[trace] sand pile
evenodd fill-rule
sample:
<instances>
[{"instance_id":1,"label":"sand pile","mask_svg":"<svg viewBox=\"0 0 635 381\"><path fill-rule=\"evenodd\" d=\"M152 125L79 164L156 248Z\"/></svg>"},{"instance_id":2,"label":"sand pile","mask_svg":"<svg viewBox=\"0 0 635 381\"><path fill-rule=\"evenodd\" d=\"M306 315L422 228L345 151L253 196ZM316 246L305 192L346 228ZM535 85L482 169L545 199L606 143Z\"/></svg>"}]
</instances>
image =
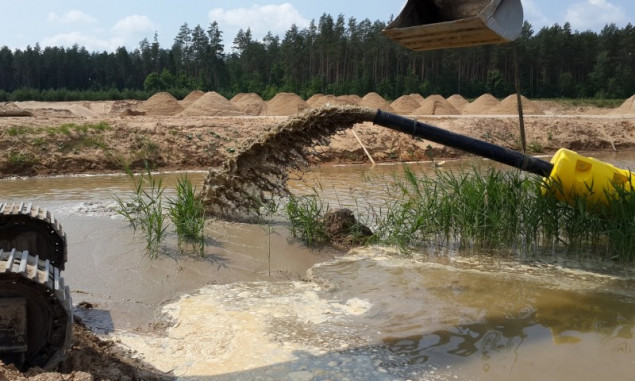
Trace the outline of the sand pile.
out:
<instances>
[{"instance_id":1,"label":"sand pile","mask_svg":"<svg viewBox=\"0 0 635 381\"><path fill-rule=\"evenodd\" d=\"M635 95L634 95L629 98L619 107L612 111L611 110L611 114L624 115L634 115L635 113Z\"/></svg>"},{"instance_id":2,"label":"sand pile","mask_svg":"<svg viewBox=\"0 0 635 381\"><path fill-rule=\"evenodd\" d=\"M351 106L345 107L321 107L291 118L267 131L255 142L246 143L238 149L235 155L226 161L220 169L211 168L206 178L201 196L208 214L216 217L233 220L250 220L257 217L257 213L262 205L271 203L274 196L287 195L288 168L300 169L307 165L308 148L314 145L327 145L331 136L340 131L366 121L372 121L375 116L375 110Z\"/></svg>"},{"instance_id":3,"label":"sand pile","mask_svg":"<svg viewBox=\"0 0 635 381\"><path fill-rule=\"evenodd\" d=\"M412 98L418 102L420 105L425 99L425 97L418 93L413 93L408 95Z\"/></svg>"},{"instance_id":4,"label":"sand pile","mask_svg":"<svg viewBox=\"0 0 635 381\"><path fill-rule=\"evenodd\" d=\"M466 107L469 103L465 98L458 94L453 95L446 99L452 106L460 112Z\"/></svg>"},{"instance_id":5,"label":"sand pile","mask_svg":"<svg viewBox=\"0 0 635 381\"><path fill-rule=\"evenodd\" d=\"M181 106L185 109L195 102L205 94L206 93L200 90L195 90L191 92L184 98L184 99L179 102Z\"/></svg>"},{"instance_id":6,"label":"sand pile","mask_svg":"<svg viewBox=\"0 0 635 381\"><path fill-rule=\"evenodd\" d=\"M257 116L261 115L265 113L266 104L262 98L258 94L254 93L239 93L233 97L230 101L233 104L247 115Z\"/></svg>"},{"instance_id":7,"label":"sand pile","mask_svg":"<svg viewBox=\"0 0 635 381\"><path fill-rule=\"evenodd\" d=\"M491 95L486 93L482 95L475 100L471 103L465 106L461 113L470 115L473 114L487 114L490 109L498 105L500 101Z\"/></svg>"},{"instance_id":8,"label":"sand pile","mask_svg":"<svg viewBox=\"0 0 635 381\"><path fill-rule=\"evenodd\" d=\"M20 117L31 116L33 115L30 111L24 110L19 107L13 103L8 103L4 104L0 104L0 117Z\"/></svg>"},{"instance_id":9,"label":"sand pile","mask_svg":"<svg viewBox=\"0 0 635 381\"><path fill-rule=\"evenodd\" d=\"M517 94L512 94L507 97L497 105L490 109L487 113L497 115L517 115L518 111ZM521 95L523 111L523 114L528 115L540 115L544 114L543 110L533 102Z\"/></svg>"},{"instance_id":10,"label":"sand pile","mask_svg":"<svg viewBox=\"0 0 635 381\"><path fill-rule=\"evenodd\" d=\"M310 103L307 101L310 107L314 108L326 106L344 106L349 104L344 100L340 98L333 95L323 95L315 99Z\"/></svg>"},{"instance_id":11,"label":"sand pile","mask_svg":"<svg viewBox=\"0 0 635 381\"><path fill-rule=\"evenodd\" d=\"M146 101L142 103L136 111L144 112L147 115L168 115L166 116L174 115L184 110L183 108L179 103L177 99L167 92L160 92L155 94Z\"/></svg>"},{"instance_id":12,"label":"sand pile","mask_svg":"<svg viewBox=\"0 0 635 381\"><path fill-rule=\"evenodd\" d=\"M372 92L365 95L360 102L360 106L369 108L374 109L381 109L390 112L394 112L394 111L386 100L378 94L374 92Z\"/></svg>"},{"instance_id":13,"label":"sand pile","mask_svg":"<svg viewBox=\"0 0 635 381\"><path fill-rule=\"evenodd\" d=\"M461 113L456 109L444 98L440 95L431 95L424 100L419 108L413 110L412 114L419 115L458 115Z\"/></svg>"},{"instance_id":14,"label":"sand pile","mask_svg":"<svg viewBox=\"0 0 635 381\"><path fill-rule=\"evenodd\" d=\"M215 92L207 92L181 113L181 115L188 116L232 116L245 115L245 113L221 95Z\"/></svg>"},{"instance_id":15,"label":"sand pile","mask_svg":"<svg viewBox=\"0 0 635 381\"><path fill-rule=\"evenodd\" d=\"M319 105L321 102L321 98L325 97L324 96L324 94L318 93L313 95L305 102L310 106L308 107L314 108L319 107Z\"/></svg>"},{"instance_id":16,"label":"sand pile","mask_svg":"<svg viewBox=\"0 0 635 381\"><path fill-rule=\"evenodd\" d=\"M362 102L362 98L360 96L356 95L342 95L337 97L338 101L339 100L345 104L358 106Z\"/></svg>"},{"instance_id":17,"label":"sand pile","mask_svg":"<svg viewBox=\"0 0 635 381\"><path fill-rule=\"evenodd\" d=\"M393 110L398 113L403 114L411 114L414 110L418 109L421 105L419 102L412 97L408 95L404 95L394 100L390 105Z\"/></svg>"},{"instance_id":18,"label":"sand pile","mask_svg":"<svg viewBox=\"0 0 635 381\"><path fill-rule=\"evenodd\" d=\"M267 102L267 106L266 115L277 116L288 116L295 115L309 108L309 105L299 96L293 93L286 93L279 93Z\"/></svg>"}]
</instances>

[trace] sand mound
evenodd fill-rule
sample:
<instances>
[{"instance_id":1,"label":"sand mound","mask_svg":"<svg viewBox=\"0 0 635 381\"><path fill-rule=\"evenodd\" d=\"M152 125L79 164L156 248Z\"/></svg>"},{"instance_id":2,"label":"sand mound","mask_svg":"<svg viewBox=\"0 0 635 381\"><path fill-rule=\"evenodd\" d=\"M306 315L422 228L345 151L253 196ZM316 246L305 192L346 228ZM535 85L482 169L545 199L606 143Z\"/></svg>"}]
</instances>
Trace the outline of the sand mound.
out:
<instances>
[{"instance_id":1,"label":"sand mound","mask_svg":"<svg viewBox=\"0 0 635 381\"><path fill-rule=\"evenodd\" d=\"M442 96L438 95L431 95L422 102L420 107L414 110L411 114L420 115L458 115L461 113L456 109L446 100Z\"/></svg>"},{"instance_id":2,"label":"sand mound","mask_svg":"<svg viewBox=\"0 0 635 381\"><path fill-rule=\"evenodd\" d=\"M339 98L333 95L323 95L315 99L310 103L307 101L310 107L315 108L325 106L344 106L350 104Z\"/></svg>"},{"instance_id":3,"label":"sand mound","mask_svg":"<svg viewBox=\"0 0 635 381\"><path fill-rule=\"evenodd\" d=\"M611 114L626 115L631 115L635 114L635 95L634 95L629 98L619 107L612 111L611 110Z\"/></svg>"},{"instance_id":4,"label":"sand mound","mask_svg":"<svg viewBox=\"0 0 635 381\"><path fill-rule=\"evenodd\" d=\"M451 95L447 100L453 107L459 111L462 111L469 103L465 98L458 94Z\"/></svg>"},{"instance_id":5,"label":"sand mound","mask_svg":"<svg viewBox=\"0 0 635 381\"><path fill-rule=\"evenodd\" d=\"M362 98L357 95L342 95L337 97L337 99L348 105L353 105L358 106L362 102Z\"/></svg>"},{"instance_id":6,"label":"sand mound","mask_svg":"<svg viewBox=\"0 0 635 381\"><path fill-rule=\"evenodd\" d=\"M258 116L264 113L266 108L266 104L262 98L258 94L254 93L239 93L230 100L230 102L247 115Z\"/></svg>"},{"instance_id":7,"label":"sand mound","mask_svg":"<svg viewBox=\"0 0 635 381\"><path fill-rule=\"evenodd\" d=\"M294 93L279 93L267 102L267 108L266 115L277 116L289 116L297 114L309 108L309 105L304 100Z\"/></svg>"},{"instance_id":8,"label":"sand mound","mask_svg":"<svg viewBox=\"0 0 635 381\"><path fill-rule=\"evenodd\" d=\"M202 96L206 93L200 90L195 90L191 92L184 98L184 99L179 102L181 106L185 109L202 97Z\"/></svg>"},{"instance_id":9,"label":"sand mound","mask_svg":"<svg viewBox=\"0 0 635 381\"><path fill-rule=\"evenodd\" d=\"M409 114L420 107L422 105L412 97L408 95L403 95L394 101L390 104L391 108L396 112L402 114Z\"/></svg>"},{"instance_id":10,"label":"sand mound","mask_svg":"<svg viewBox=\"0 0 635 381\"><path fill-rule=\"evenodd\" d=\"M181 113L181 115L188 116L232 116L245 115L245 113L221 95L215 92L207 92Z\"/></svg>"},{"instance_id":11,"label":"sand mound","mask_svg":"<svg viewBox=\"0 0 635 381\"><path fill-rule=\"evenodd\" d=\"M34 115L30 111L22 109L13 103L9 103L5 104L0 104L0 117L24 117Z\"/></svg>"},{"instance_id":12,"label":"sand mound","mask_svg":"<svg viewBox=\"0 0 635 381\"><path fill-rule=\"evenodd\" d=\"M487 113L497 115L517 115L518 111L517 94L512 94L507 97L496 106L490 109ZM530 115L540 115L544 114L543 110L533 102L521 95L523 111L523 114Z\"/></svg>"},{"instance_id":13,"label":"sand mound","mask_svg":"<svg viewBox=\"0 0 635 381\"><path fill-rule=\"evenodd\" d=\"M372 92L365 95L360 102L360 106L377 109L378 108L390 112L394 112L394 111L386 100L378 94L374 92Z\"/></svg>"},{"instance_id":14,"label":"sand mound","mask_svg":"<svg viewBox=\"0 0 635 381\"><path fill-rule=\"evenodd\" d=\"M486 114L492 108L496 106L500 103L499 100L494 97L490 94L483 94L471 103L465 106L461 113L466 114Z\"/></svg>"},{"instance_id":15,"label":"sand mound","mask_svg":"<svg viewBox=\"0 0 635 381\"><path fill-rule=\"evenodd\" d=\"M425 99L425 97L418 93L413 93L408 95L412 98L418 102L420 105Z\"/></svg>"},{"instance_id":16,"label":"sand mound","mask_svg":"<svg viewBox=\"0 0 635 381\"><path fill-rule=\"evenodd\" d=\"M146 101L142 103L136 111L144 112L147 115L174 115L184 110L183 108L179 103L177 99L167 92L160 92L155 94Z\"/></svg>"},{"instance_id":17,"label":"sand mound","mask_svg":"<svg viewBox=\"0 0 635 381\"><path fill-rule=\"evenodd\" d=\"M321 103L321 98L325 97L324 96L324 94L318 93L313 95L305 102L312 108L319 107L319 105L317 105Z\"/></svg>"}]
</instances>

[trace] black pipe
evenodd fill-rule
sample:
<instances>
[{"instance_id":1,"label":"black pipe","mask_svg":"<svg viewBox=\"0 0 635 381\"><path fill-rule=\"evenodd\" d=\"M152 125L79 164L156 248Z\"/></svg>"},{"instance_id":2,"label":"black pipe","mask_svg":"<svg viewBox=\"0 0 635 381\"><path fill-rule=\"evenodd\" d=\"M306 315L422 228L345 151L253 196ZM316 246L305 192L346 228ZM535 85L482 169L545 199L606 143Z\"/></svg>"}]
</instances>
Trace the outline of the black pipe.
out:
<instances>
[{"instance_id":1,"label":"black pipe","mask_svg":"<svg viewBox=\"0 0 635 381\"><path fill-rule=\"evenodd\" d=\"M553 164L528 155L483 141L441 129L431 125L411 119L380 110L377 110L373 123L398 131L409 134L441 144L487 158L532 173L542 176L549 176L553 168Z\"/></svg>"}]
</instances>

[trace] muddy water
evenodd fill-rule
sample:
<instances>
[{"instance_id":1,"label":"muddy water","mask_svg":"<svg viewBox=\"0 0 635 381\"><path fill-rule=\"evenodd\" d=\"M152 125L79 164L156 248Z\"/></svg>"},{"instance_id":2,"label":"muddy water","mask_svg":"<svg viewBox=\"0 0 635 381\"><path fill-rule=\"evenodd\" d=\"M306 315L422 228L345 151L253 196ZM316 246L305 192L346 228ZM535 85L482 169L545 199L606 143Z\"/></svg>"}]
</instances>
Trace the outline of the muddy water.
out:
<instances>
[{"instance_id":1,"label":"muddy water","mask_svg":"<svg viewBox=\"0 0 635 381\"><path fill-rule=\"evenodd\" d=\"M113 193L121 195L132 189L126 176L94 176L0 181L0 194L15 200L29 200L50 208L62 223L69 239L69 261L64 273L75 303L92 302L94 310L76 310L96 331L108 333L150 363L185 380L282 379L467 380L563 380L630 379L635 368L635 279L631 271L615 276L564 270L553 266L525 266L481 259L471 262L456 258L438 263L425 263L399 258L378 249L360 250L346 258L333 259L338 253L312 251L289 242L285 227L276 223L269 227L214 221L208 225L205 257L177 253L173 235L166 244L165 255L154 261L145 256L143 238L114 213ZM333 205L356 206L359 194L374 202L383 200L385 183L367 179L378 176L388 178L401 172L401 165L371 168L359 166L329 167L304 175L305 182L294 180L289 186L295 193L309 192L320 187ZM160 314L161 321L172 323L165 331L135 332ZM604 159L633 169L634 156ZM429 163L414 167L419 171L433 171ZM200 185L204 173L189 175ZM178 175L165 176L169 187ZM445 167L460 165L450 161Z\"/></svg>"},{"instance_id":2,"label":"muddy water","mask_svg":"<svg viewBox=\"0 0 635 381\"><path fill-rule=\"evenodd\" d=\"M626 380L631 378L635 362L635 299L632 280L547 268L537 271L515 264L454 263L450 265L415 262L386 255L376 250L359 250L353 255L317 265L310 270L311 282L241 283L205 287L162 308L166 320L176 322L161 335L118 332L114 336L160 370L171 371L181 380L326 379L375 380Z\"/></svg>"},{"instance_id":3,"label":"muddy water","mask_svg":"<svg viewBox=\"0 0 635 381\"><path fill-rule=\"evenodd\" d=\"M3 200L32 203L48 208L61 223L67 235L69 252L64 277L71 289L74 304L89 302L95 307L90 311L79 309L75 312L95 329L104 332L146 325L155 318L156 308L162 303L207 284L220 284L239 281L299 279L305 277L305 271L315 263L333 258L336 253L330 250L312 251L297 244L289 243L288 231L283 228L215 221L206 225L206 248L204 257L189 253L179 254L175 235L170 229L160 257L152 261L146 254L143 233L134 234L133 229L115 212L116 206L112 195L118 195L125 199L133 189L129 177L117 176L86 176L0 180L0 192ZM168 198L180 174L167 174L162 176ZM187 174L196 185L201 185L204 177L204 172Z\"/></svg>"}]
</instances>

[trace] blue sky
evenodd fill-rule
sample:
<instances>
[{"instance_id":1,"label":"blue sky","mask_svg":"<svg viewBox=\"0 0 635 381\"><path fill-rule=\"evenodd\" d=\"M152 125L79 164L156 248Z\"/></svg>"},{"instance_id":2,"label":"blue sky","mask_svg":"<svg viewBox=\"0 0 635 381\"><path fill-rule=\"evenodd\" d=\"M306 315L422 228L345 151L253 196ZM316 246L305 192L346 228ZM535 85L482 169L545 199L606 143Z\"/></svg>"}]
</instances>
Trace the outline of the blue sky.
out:
<instances>
[{"instance_id":1,"label":"blue sky","mask_svg":"<svg viewBox=\"0 0 635 381\"><path fill-rule=\"evenodd\" d=\"M92 51L112 51L121 45L133 50L144 37L151 41L156 31L162 47L169 48L181 25L186 22L192 28L199 24L206 29L213 20L219 23L226 49L230 48L238 30L250 28L255 38L260 39L268 30L282 37L292 23L304 28L312 20L318 20L324 12L335 17L342 13L346 19L353 17L359 21L364 19L388 21L391 15L397 15L405 2L404 0L390 1L386 0L362 1L328 0L279 1L273 0L254 1L238 0L184 0L180 1L150 0L105 1L67 0L0 0L3 6L0 15L0 46L23 49L28 45L69 47L76 43ZM536 33L541 27L569 21L574 30L589 30L599 31L607 23L614 23L621 27L635 21L635 0L522 0L525 19L532 24Z\"/></svg>"}]
</instances>

